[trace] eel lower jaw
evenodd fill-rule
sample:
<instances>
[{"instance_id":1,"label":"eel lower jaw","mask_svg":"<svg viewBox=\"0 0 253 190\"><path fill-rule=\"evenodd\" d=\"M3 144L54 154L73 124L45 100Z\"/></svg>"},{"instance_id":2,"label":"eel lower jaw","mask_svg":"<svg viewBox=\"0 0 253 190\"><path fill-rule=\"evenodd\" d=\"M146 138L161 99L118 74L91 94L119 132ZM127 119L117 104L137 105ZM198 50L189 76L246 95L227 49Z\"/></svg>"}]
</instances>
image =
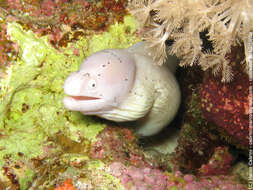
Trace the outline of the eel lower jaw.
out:
<instances>
[{"instance_id":1,"label":"eel lower jaw","mask_svg":"<svg viewBox=\"0 0 253 190\"><path fill-rule=\"evenodd\" d=\"M95 97L85 96L70 96L70 95L63 98L63 103L66 108L72 111L78 111L86 113L87 112L96 112L101 110L106 106L106 102L104 99Z\"/></svg>"}]
</instances>

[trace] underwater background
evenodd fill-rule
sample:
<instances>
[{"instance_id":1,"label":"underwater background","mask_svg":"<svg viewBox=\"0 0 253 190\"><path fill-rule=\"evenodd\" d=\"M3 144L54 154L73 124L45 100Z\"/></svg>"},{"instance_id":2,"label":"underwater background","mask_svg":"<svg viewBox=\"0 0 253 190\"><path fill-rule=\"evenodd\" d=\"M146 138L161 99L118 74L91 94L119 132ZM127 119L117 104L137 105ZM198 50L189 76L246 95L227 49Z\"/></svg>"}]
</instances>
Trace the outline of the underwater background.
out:
<instances>
[{"instance_id":1,"label":"underwater background","mask_svg":"<svg viewBox=\"0 0 253 190\"><path fill-rule=\"evenodd\" d=\"M249 103L253 96L249 94L250 81L249 77L252 73L252 43L253 21L253 2L249 0L171 0L147 0L0 0L0 178L0 189L28 190L84 190L88 189L101 190L116 190L120 189L139 190L241 190L248 189L249 169L248 165L249 147L249 130L253 125L249 122L250 110ZM129 128L122 126L118 123L101 119L94 116L85 116L78 112L70 111L65 108L62 102L64 95L63 84L69 74L77 70L86 57L100 50L116 48L127 48L143 40L147 42L147 48L156 63L160 65L164 63L168 54L176 55L180 61L176 74L181 90L181 105L175 119L160 133L151 137L141 138L134 132L135 124Z\"/></svg>"}]
</instances>

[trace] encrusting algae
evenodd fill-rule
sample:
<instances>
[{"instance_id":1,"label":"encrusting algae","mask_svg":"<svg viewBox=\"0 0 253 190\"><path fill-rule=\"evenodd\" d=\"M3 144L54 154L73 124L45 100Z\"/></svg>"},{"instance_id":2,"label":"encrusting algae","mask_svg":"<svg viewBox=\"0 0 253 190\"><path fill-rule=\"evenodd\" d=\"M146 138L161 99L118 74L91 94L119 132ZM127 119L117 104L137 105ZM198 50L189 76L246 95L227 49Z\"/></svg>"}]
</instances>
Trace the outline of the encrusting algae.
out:
<instances>
[{"instance_id":1,"label":"encrusting algae","mask_svg":"<svg viewBox=\"0 0 253 190\"><path fill-rule=\"evenodd\" d=\"M2 166L8 161L25 160L37 157L43 157L51 151L59 151L59 147L54 140L59 133L75 142L87 144L94 142L98 133L104 129L105 125L88 117L84 117L80 113L67 111L63 106L62 101L64 95L62 87L65 79L70 73L76 70L84 58L90 54L97 51L108 48L120 48L127 47L138 41L134 34L136 27L134 19L130 16L126 16L122 24L116 23L109 27L109 31L89 37L83 37L78 41L73 44L68 44L68 47L61 52L52 47L48 41L48 36L38 37L32 32L24 30L21 25L15 23L9 23L7 30L11 40L18 45L18 58L15 64L10 65L7 69L7 77L1 79L0 87L1 87L0 97L1 101L0 110L0 132L1 136L0 143L0 165ZM74 54L78 50L78 56Z\"/></svg>"}]
</instances>

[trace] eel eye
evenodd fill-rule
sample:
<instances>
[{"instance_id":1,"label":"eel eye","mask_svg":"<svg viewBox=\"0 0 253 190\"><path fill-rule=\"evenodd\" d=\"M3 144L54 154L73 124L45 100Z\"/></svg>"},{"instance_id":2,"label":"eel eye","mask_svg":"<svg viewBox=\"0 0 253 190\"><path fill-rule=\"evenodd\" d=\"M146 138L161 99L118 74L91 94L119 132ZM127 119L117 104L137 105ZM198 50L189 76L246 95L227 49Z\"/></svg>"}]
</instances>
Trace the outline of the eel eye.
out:
<instances>
[{"instance_id":1,"label":"eel eye","mask_svg":"<svg viewBox=\"0 0 253 190\"><path fill-rule=\"evenodd\" d=\"M95 89L97 87L97 83L94 79L90 79L88 83L88 87L91 89Z\"/></svg>"}]
</instances>

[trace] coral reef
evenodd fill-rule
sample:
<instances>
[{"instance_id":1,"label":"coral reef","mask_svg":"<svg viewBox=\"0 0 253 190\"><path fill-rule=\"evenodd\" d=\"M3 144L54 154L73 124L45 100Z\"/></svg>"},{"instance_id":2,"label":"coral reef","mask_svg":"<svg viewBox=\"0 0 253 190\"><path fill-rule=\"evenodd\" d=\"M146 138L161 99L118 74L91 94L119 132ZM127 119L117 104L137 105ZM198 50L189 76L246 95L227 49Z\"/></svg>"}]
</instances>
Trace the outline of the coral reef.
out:
<instances>
[{"instance_id":1,"label":"coral reef","mask_svg":"<svg viewBox=\"0 0 253 190\"><path fill-rule=\"evenodd\" d=\"M246 186L239 184L238 185L234 178L222 176L216 177L216 176L214 177L204 178L199 181L190 181L184 186L184 190L194 190L198 189L202 190L209 189L218 189L235 190L233 189L240 190L246 190L247 188Z\"/></svg>"},{"instance_id":2,"label":"coral reef","mask_svg":"<svg viewBox=\"0 0 253 190\"><path fill-rule=\"evenodd\" d=\"M144 165L140 162L136 164L127 161L127 152L124 148L129 149L137 144L127 144L122 143L115 154L121 155L125 154L125 158L117 158L116 156L110 160L109 159L99 160L90 158L80 151L76 152L68 152L53 154L45 158L35 158L31 160L29 166L37 175L30 174L30 178L26 180L31 182L26 184L26 188L20 188L23 189L43 189L49 189L60 190L66 188L81 190L85 189L122 190L126 189L137 190L146 190L189 189L193 190L198 189L212 189L225 187L229 190L237 189L242 190L247 189L245 185L240 184L234 177L224 176L199 177L189 174L183 174L179 171L172 173L168 173L146 164ZM19 178L19 174L18 169L14 171L12 166L8 166L8 174L13 181ZM113 134L109 133L110 129L101 132L100 136L108 136ZM12 183L9 187L13 188L18 187L18 183ZM113 132L116 135L122 135L119 129ZM20 163L16 163L16 168L20 168L23 169L23 167ZM140 154L137 156L142 159L145 163L145 158ZM77 145L73 145L72 149ZM111 147L112 150L115 147Z\"/></svg>"},{"instance_id":3,"label":"coral reef","mask_svg":"<svg viewBox=\"0 0 253 190\"><path fill-rule=\"evenodd\" d=\"M66 179L63 184L63 185L60 186L54 189L55 190L76 190L72 183L71 179Z\"/></svg>"},{"instance_id":4,"label":"coral reef","mask_svg":"<svg viewBox=\"0 0 253 190\"><path fill-rule=\"evenodd\" d=\"M73 57L72 60L66 57L62 54L58 52L47 43L47 38L38 38L31 32L27 32L23 31L21 26L15 23L8 24L8 33L13 41L17 43L19 47L19 58L17 62L9 67L7 71L8 77L1 80L1 92L0 96L2 103L0 107L1 114L0 119L1 133L2 137L0 140L1 152L0 150L1 164L3 164L5 155L11 155L12 158L19 158L17 154L21 152L27 157L31 158L43 154L43 146L50 146L50 141L46 142L46 138L52 136L59 131L63 131L73 139L77 140L85 133L87 139L92 140L96 135L104 126L87 118L86 120L76 113L69 113L62 107L62 85L66 76L77 67L78 61L81 61L80 57ZM82 126L81 131L74 123L79 123L79 127ZM87 124L91 125L90 129L87 128ZM51 69L55 72L50 72Z\"/></svg>"},{"instance_id":5,"label":"coral reef","mask_svg":"<svg viewBox=\"0 0 253 190\"><path fill-rule=\"evenodd\" d=\"M182 106L185 111L182 128L181 129L175 156L174 160L176 160L178 166L181 171L195 173L201 175L213 175L229 173L233 165L233 161L237 158L237 154L243 154L247 155L247 144L243 144L247 137L247 133L235 133L233 136L228 134L224 129L225 126L231 126L227 129L233 129L232 126L240 132L244 129L230 122L233 121L240 121L243 126L248 125L242 122L248 121L248 116L244 114L248 99L248 93L247 89L248 87L247 74L242 73L238 64L233 64L233 67L238 77L234 81L229 84L225 84L221 83L219 78L214 78L210 73L201 71L201 69L196 67L186 68L180 68L179 80L182 85L183 104ZM227 116L225 114L205 111L210 106L203 106L202 102L207 102L203 99L203 91L211 92L213 96L218 98L214 100L211 95L207 95L208 99L212 99L213 106L221 105L224 105L224 101L220 100L227 97L240 98L242 105L241 107L233 108L233 109L237 114L235 118L234 115ZM241 91L236 90L234 86L230 87L229 85L238 84L245 85L245 89ZM225 95L217 92L223 89L222 87L233 90L233 92L229 92ZM222 125L217 126L210 118L215 119L218 119L223 122ZM215 84L222 85L214 89L210 85L211 81L215 81ZM239 141L235 139L237 135L241 135L245 134L244 138ZM224 147L224 151L221 150L216 152L220 147ZM218 164L220 169L216 169L212 171ZM231 120L224 120L224 116L230 119ZM214 161L218 156L220 161ZM207 112L209 117L209 118L205 117ZM229 153L233 149L233 154ZM221 106L222 111L225 107ZM200 171L205 168L207 170ZM237 147L234 151L234 146ZM213 167L210 163L214 164Z\"/></svg>"},{"instance_id":6,"label":"coral reef","mask_svg":"<svg viewBox=\"0 0 253 190\"><path fill-rule=\"evenodd\" d=\"M246 160L242 161L244 160L242 160L238 161L233 167L232 170L232 174L236 176L239 180L242 183L247 184L248 180L249 173L249 169L248 164Z\"/></svg>"},{"instance_id":7,"label":"coral reef","mask_svg":"<svg viewBox=\"0 0 253 190\"><path fill-rule=\"evenodd\" d=\"M178 144L179 144L176 148L176 153L174 159L178 168L181 170L185 172L191 172L196 173L196 170L200 168L204 164L208 162L208 161L211 157L216 147L223 144L218 137L217 133L216 133L208 128L203 128L197 125L192 125L188 123L186 123L183 127L179 137Z\"/></svg>"},{"instance_id":8,"label":"coral reef","mask_svg":"<svg viewBox=\"0 0 253 190\"><path fill-rule=\"evenodd\" d=\"M18 56L16 61L14 56L12 62L6 69L6 74L1 80L0 86L1 90L0 95L1 102L0 109L0 131L1 135L0 144L0 165L6 169L0 171L1 181L5 181L4 184L11 184L18 188L26 189L28 182L22 182L24 178L28 176L24 173L21 174L14 171L12 163L22 161L26 167L32 158L42 159L47 158L52 154L58 153L62 151L67 152L87 152L91 143L95 141L98 133L105 128L105 125L89 117L85 117L78 113L70 112L64 109L62 104L63 92L62 85L67 75L77 69L79 65L85 57L94 52L107 48L121 48L130 46L138 40L134 34L136 27L134 19L130 16L126 16L122 24L116 23L100 34L93 33L74 42L69 41L66 48L57 49L49 42L50 36L39 37L30 30L24 30L25 26L13 22L6 25L11 44L17 48ZM25 168L21 166L17 166L23 169Z\"/></svg>"},{"instance_id":9,"label":"coral reef","mask_svg":"<svg viewBox=\"0 0 253 190\"><path fill-rule=\"evenodd\" d=\"M225 85L211 75L206 74L201 91L200 92L201 106L204 116L208 121L213 122L216 127L227 140L229 142L236 145L237 147L242 148L246 150L248 149L248 143L249 111L249 82L247 74L240 71L243 69L237 66L234 73L238 76L228 85Z\"/></svg>"},{"instance_id":10,"label":"coral reef","mask_svg":"<svg viewBox=\"0 0 253 190\"><path fill-rule=\"evenodd\" d=\"M176 148L176 152L175 159L180 170L186 172L197 173L197 169L201 168L201 165L207 163L211 157L214 151L215 147L224 145L222 144L224 143L220 140L219 135L206 121L202 114L200 100L199 92L202 82L203 73L202 73L200 68L191 67L187 69L181 67L181 72L179 78L180 84L184 84L182 89L183 103L182 107L186 111L184 115L182 128L181 128L178 141L178 145ZM196 75L198 77L196 80Z\"/></svg>"},{"instance_id":11,"label":"coral reef","mask_svg":"<svg viewBox=\"0 0 253 190\"><path fill-rule=\"evenodd\" d=\"M182 189L186 190L209 189L219 189L221 188L231 190L235 189L240 190L246 190L247 188L243 185L237 183L233 177L228 177L220 175L219 177L208 177L196 178L195 176L188 174L183 175L180 171L173 173L163 173L159 170L154 169L147 167L142 168L138 168L130 166L131 167L124 166L122 163L116 162L110 165L110 173L113 175L118 177L123 185L126 189L135 190L168 190L166 189L175 190Z\"/></svg>"},{"instance_id":12,"label":"coral reef","mask_svg":"<svg viewBox=\"0 0 253 190\"><path fill-rule=\"evenodd\" d=\"M90 148L90 157L102 160L112 161L119 161L126 164L130 164L136 166L141 167L150 165L146 159L146 162L143 158L142 151L138 148L136 138L129 129L123 129L123 130L117 127L111 127L107 126L103 131L103 133L100 133L97 137L97 141L93 143L91 147ZM124 141L121 140L124 139Z\"/></svg>"},{"instance_id":13,"label":"coral reef","mask_svg":"<svg viewBox=\"0 0 253 190\"><path fill-rule=\"evenodd\" d=\"M166 58L166 40L172 40L173 42L167 53L176 55L181 59L180 66L198 64L205 70L211 68L214 74L221 73L223 82L227 82L232 80L234 75L232 71L230 62L227 58L227 54L229 54L232 46L244 46L245 60L240 62L246 62L246 68L249 68L252 47L253 17L253 2L248 0L202 0L198 1L184 0L181 1L177 0L168 1L164 0L131 0L129 4L129 8L136 17L142 27L140 32L143 34L143 38L150 43L149 48L151 48L150 52L154 57L158 64L162 64Z\"/></svg>"},{"instance_id":14,"label":"coral reef","mask_svg":"<svg viewBox=\"0 0 253 190\"><path fill-rule=\"evenodd\" d=\"M33 166L33 170L38 174L33 178L33 183L29 184L29 189L36 189L40 190L47 189L57 189L70 188L78 190L89 189L99 189L108 190L113 189L118 190L122 190L124 189L120 182L120 180L110 174L108 165L99 160L93 160L81 153L71 154L73 153L66 153L62 154L52 155L53 156L46 159L32 159Z\"/></svg>"},{"instance_id":15,"label":"coral reef","mask_svg":"<svg viewBox=\"0 0 253 190\"><path fill-rule=\"evenodd\" d=\"M196 81L184 77L186 85L196 89L190 90L186 94L191 96L186 100L188 106L184 125L181 132L175 159L179 165L169 172L164 170L164 163L157 163L156 159L149 160L138 145L136 137L131 131L95 118L84 116L78 113L67 111L62 104L63 92L62 85L67 76L78 68L83 59L92 53L108 48L126 48L140 40L136 36L136 23L132 16L124 16L127 12L125 9L126 1L120 0L87 1L19 0L2 0L0 4L0 61L1 67L0 95L0 189L27 190L52 190L73 189L78 190L89 189L120 190L129 189L133 190L164 189L174 190L179 189L231 189L246 190L246 186L240 184L236 177L228 176L198 176L193 174L205 175L212 174L225 174L229 167L229 154L227 148L216 148L220 147L228 147L217 137L219 136L202 117L198 84L202 81L202 73ZM203 168L212 169L218 165L222 169L217 172L203 170ZM210 8L211 9L229 1L225 0ZM163 22L156 20L157 26L163 27ZM240 31L236 30L235 34L240 39ZM234 174L238 177L245 179L245 175ZM156 10L150 12L155 18ZM196 76L194 71L187 74ZM153 6L154 1L150 1L149 6ZM173 35L180 32L179 28ZM190 23L185 20L187 27ZM189 59L193 55L189 54Z\"/></svg>"},{"instance_id":16,"label":"coral reef","mask_svg":"<svg viewBox=\"0 0 253 190\"><path fill-rule=\"evenodd\" d=\"M210 159L209 159L207 164L203 164L199 170L199 175L204 176L219 175L224 174L228 174L231 169L232 161L233 158L231 154L229 153L228 148L229 147L216 147L214 150L214 152Z\"/></svg>"},{"instance_id":17,"label":"coral reef","mask_svg":"<svg viewBox=\"0 0 253 190\"><path fill-rule=\"evenodd\" d=\"M120 179L121 183L126 189L137 190L150 190L148 189L157 190L166 190L168 186L167 184L167 180L168 176L165 175L162 171L157 169L153 169L149 167L145 167L139 168L132 166L128 167L124 165L120 162L115 162L110 165L110 173L114 176L118 177ZM182 183L181 186L182 188Z\"/></svg>"},{"instance_id":18,"label":"coral reef","mask_svg":"<svg viewBox=\"0 0 253 190\"><path fill-rule=\"evenodd\" d=\"M0 2L0 9L8 21L15 21L21 23L26 29L30 29L39 36L50 35L50 43L57 48L66 47L69 42L78 40L82 36L87 35L87 33L94 32L98 33L105 30L116 21L122 22L125 14L126 16L126 1L103 0L98 3L95 1L78 0L74 1L62 0L61 1L45 0L40 1L34 0L5 0Z\"/></svg>"},{"instance_id":19,"label":"coral reef","mask_svg":"<svg viewBox=\"0 0 253 190\"><path fill-rule=\"evenodd\" d=\"M10 65L11 58L13 60L14 57L16 57L16 52L13 45L14 45L13 42L8 39L6 34L7 32L7 30L6 23L5 23L2 21L0 21L0 32L1 30L0 37L0 69L3 69L4 67L5 66ZM1 79L1 74L0 77Z\"/></svg>"}]
</instances>

